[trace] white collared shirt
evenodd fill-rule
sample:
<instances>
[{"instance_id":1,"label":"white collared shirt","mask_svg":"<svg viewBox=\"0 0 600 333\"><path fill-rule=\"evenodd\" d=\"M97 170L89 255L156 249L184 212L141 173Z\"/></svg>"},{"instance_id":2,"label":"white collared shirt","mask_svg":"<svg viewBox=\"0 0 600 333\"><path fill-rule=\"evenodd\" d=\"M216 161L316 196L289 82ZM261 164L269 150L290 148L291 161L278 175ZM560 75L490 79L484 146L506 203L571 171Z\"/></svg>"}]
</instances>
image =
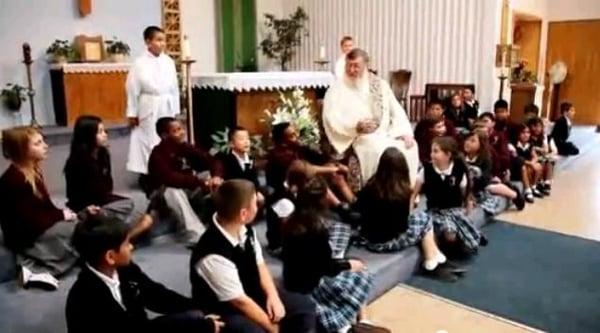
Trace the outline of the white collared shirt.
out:
<instances>
[{"instance_id":1,"label":"white collared shirt","mask_svg":"<svg viewBox=\"0 0 600 333\"><path fill-rule=\"evenodd\" d=\"M529 142L523 143L519 141L517 143L517 148L519 148L524 151L528 150L530 148L530 144Z\"/></svg>"},{"instance_id":2,"label":"white collared shirt","mask_svg":"<svg viewBox=\"0 0 600 333\"><path fill-rule=\"evenodd\" d=\"M564 116L566 120L568 127L571 127L572 125L572 123L569 117L565 116Z\"/></svg>"},{"instance_id":3,"label":"white collared shirt","mask_svg":"<svg viewBox=\"0 0 600 333\"><path fill-rule=\"evenodd\" d=\"M444 181L446 177L452 175L454 164L452 161L449 166L449 167L444 170L442 170L433 165L434 170ZM424 184L425 180L424 172L424 168L421 168L418 173L417 178L417 182L421 184ZM466 173L462 178L460 182L460 187L464 189L467 185L468 179Z\"/></svg>"},{"instance_id":4,"label":"white collared shirt","mask_svg":"<svg viewBox=\"0 0 600 333\"><path fill-rule=\"evenodd\" d=\"M97 270L90 265L86 263L87 268L104 282L109 289L113 297L118 304L125 310L127 310L123 302L121 293L120 288L120 282L118 274L116 269L112 277L109 277L103 273Z\"/></svg>"},{"instance_id":5,"label":"white collared shirt","mask_svg":"<svg viewBox=\"0 0 600 333\"><path fill-rule=\"evenodd\" d=\"M234 263L221 255L211 254L203 258L195 265L196 271L211 288L221 302L227 302L245 295L245 292L242 285L238 270ZM217 228L230 243L235 247L239 245L243 247L247 239L247 229L244 225L240 229L237 236L231 235L219 225L216 214L213 217L213 222ZM257 264L263 264L264 260L261 247L255 235L254 236L253 245Z\"/></svg>"},{"instance_id":6,"label":"white collared shirt","mask_svg":"<svg viewBox=\"0 0 600 333\"><path fill-rule=\"evenodd\" d=\"M248 154L246 153L243 154L243 156L238 155L238 153L233 150L231 150L231 152L236 158L243 171L246 171L246 164L249 164L251 168L251 166L252 162Z\"/></svg>"}]
</instances>

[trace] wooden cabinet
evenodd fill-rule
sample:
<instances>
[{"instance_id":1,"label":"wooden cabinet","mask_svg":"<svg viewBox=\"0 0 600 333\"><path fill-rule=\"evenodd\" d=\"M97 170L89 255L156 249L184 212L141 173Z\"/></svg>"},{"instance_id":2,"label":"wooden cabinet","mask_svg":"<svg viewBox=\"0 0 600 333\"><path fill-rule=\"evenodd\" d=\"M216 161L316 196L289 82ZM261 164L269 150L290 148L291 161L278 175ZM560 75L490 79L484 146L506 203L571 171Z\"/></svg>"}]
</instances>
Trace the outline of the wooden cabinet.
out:
<instances>
[{"instance_id":1,"label":"wooden cabinet","mask_svg":"<svg viewBox=\"0 0 600 333\"><path fill-rule=\"evenodd\" d=\"M537 87L535 84L525 83L521 83L517 84L512 84L511 87L510 117L510 120L516 123L521 123L523 120L524 110L525 106L534 103L536 98L536 91Z\"/></svg>"},{"instance_id":2,"label":"wooden cabinet","mask_svg":"<svg viewBox=\"0 0 600 333\"><path fill-rule=\"evenodd\" d=\"M126 123L126 94L125 85L129 64L84 64L68 64L52 67L50 71L53 100L56 122L57 126L73 126L77 118L82 115L95 115L103 119L103 123L115 125Z\"/></svg>"}]
</instances>

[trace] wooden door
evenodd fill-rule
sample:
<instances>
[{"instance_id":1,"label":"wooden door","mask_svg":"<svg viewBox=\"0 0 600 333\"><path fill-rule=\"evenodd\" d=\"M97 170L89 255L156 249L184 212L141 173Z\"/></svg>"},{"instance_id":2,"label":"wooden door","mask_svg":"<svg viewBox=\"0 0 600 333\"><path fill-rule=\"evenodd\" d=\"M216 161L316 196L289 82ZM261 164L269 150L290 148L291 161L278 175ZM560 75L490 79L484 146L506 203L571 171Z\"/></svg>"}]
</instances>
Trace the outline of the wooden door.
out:
<instances>
[{"instance_id":1,"label":"wooden door","mask_svg":"<svg viewBox=\"0 0 600 333\"><path fill-rule=\"evenodd\" d=\"M549 23L546 63L546 72L557 61L562 60L568 68L568 75L565 81L560 85L559 101L571 101L576 107L575 123L585 125L600 125L600 19L592 20L553 22Z\"/></svg>"}]
</instances>

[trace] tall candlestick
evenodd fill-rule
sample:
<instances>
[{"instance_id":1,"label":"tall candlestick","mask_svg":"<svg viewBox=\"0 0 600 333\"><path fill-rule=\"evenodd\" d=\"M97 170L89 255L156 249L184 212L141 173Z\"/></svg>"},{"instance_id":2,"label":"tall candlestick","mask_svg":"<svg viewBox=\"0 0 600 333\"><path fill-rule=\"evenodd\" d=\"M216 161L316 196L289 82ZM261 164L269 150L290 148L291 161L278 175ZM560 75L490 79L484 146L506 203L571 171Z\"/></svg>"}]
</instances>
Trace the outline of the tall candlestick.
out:
<instances>
[{"instance_id":1,"label":"tall candlestick","mask_svg":"<svg viewBox=\"0 0 600 333\"><path fill-rule=\"evenodd\" d=\"M184 35L182 44L181 49L181 55L182 59L186 60L191 58L191 54L190 45L187 35Z\"/></svg>"}]
</instances>

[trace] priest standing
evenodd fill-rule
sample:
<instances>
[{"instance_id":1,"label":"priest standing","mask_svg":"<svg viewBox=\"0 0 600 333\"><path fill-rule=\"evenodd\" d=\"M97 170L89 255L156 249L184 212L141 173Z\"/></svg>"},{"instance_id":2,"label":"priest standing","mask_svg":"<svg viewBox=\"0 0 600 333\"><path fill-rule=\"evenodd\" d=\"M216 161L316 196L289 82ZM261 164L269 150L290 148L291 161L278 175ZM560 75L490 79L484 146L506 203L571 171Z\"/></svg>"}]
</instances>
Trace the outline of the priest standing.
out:
<instances>
[{"instance_id":1,"label":"priest standing","mask_svg":"<svg viewBox=\"0 0 600 333\"><path fill-rule=\"evenodd\" d=\"M340 42L340 46L341 54L336 62L335 67L335 75L338 79L343 77L345 72L346 55L354 48L354 39L350 36L344 36Z\"/></svg>"},{"instance_id":2,"label":"priest standing","mask_svg":"<svg viewBox=\"0 0 600 333\"><path fill-rule=\"evenodd\" d=\"M364 184L376 171L380 156L387 147L396 147L403 153L408 163L411 183L415 182L419 162L417 145L413 139L412 128L405 112L396 99L388 83L367 71L369 56L364 50L354 49L346 55L345 72L343 78L339 79L330 87L325 96L323 111L323 123L326 135L332 145L338 153L342 153L352 146L359 160L361 171L361 183Z\"/></svg>"},{"instance_id":3,"label":"priest standing","mask_svg":"<svg viewBox=\"0 0 600 333\"><path fill-rule=\"evenodd\" d=\"M127 165L127 170L137 173L141 175L140 182L143 187L142 179L148 172L148 162L151 151L160 141L155 129L156 120L165 117L175 117L180 111L179 89L175 63L164 51L166 46L164 31L157 26L150 26L145 29L143 34L147 49L140 57L136 59L128 75L126 83L127 97L127 116L132 130Z\"/></svg>"}]
</instances>

